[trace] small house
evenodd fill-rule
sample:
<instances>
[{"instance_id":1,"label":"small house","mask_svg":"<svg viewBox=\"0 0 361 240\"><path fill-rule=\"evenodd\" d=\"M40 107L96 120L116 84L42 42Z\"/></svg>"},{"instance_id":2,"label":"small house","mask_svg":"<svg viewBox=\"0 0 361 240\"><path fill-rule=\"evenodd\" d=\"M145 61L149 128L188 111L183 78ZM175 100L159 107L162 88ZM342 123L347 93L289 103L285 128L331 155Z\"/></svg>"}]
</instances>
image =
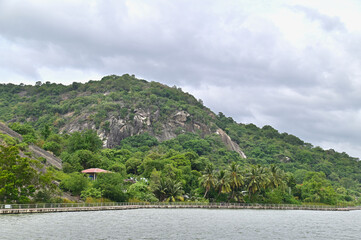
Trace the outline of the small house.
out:
<instances>
[{"instance_id":1,"label":"small house","mask_svg":"<svg viewBox=\"0 0 361 240\"><path fill-rule=\"evenodd\" d=\"M89 178L93 179L91 180L96 180L97 174L102 173L112 173L111 171L103 170L105 169L95 168L89 168L91 169L86 169L81 172L89 175Z\"/></svg>"}]
</instances>

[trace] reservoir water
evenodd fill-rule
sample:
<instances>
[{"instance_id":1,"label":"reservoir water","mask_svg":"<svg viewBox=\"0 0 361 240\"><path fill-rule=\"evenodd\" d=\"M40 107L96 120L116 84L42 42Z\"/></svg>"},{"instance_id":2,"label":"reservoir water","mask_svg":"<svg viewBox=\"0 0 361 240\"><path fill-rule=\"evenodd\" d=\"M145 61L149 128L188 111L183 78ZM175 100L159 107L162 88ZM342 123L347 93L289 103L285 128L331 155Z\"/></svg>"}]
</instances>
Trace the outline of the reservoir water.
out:
<instances>
[{"instance_id":1,"label":"reservoir water","mask_svg":"<svg viewBox=\"0 0 361 240\"><path fill-rule=\"evenodd\" d=\"M62 239L181 239L305 239L361 239L361 211L338 212L334 211L272 210L220 210L198 209L138 209L136 210L127 210L92 212L79 212L13 215L0 215L0 239Z\"/></svg>"}]
</instances>

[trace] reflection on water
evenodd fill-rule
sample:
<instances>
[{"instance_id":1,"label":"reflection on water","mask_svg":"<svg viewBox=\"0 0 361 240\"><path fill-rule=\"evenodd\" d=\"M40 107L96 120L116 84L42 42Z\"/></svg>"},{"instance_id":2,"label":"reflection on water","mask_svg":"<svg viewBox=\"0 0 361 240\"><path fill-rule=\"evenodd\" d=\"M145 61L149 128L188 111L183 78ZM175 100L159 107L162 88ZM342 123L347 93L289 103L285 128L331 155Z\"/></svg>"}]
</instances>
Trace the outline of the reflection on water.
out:
<instances>
[{"instance_id":1,"label":"reflection on water","mask_svg":"<svg viewBox=\"0 0 361 240\"><path fill-rule=\"evenodd\" d=\"M127 210L92 212L55 213L37 214L11 215L0 215L0 239L105 239L361 239L360 229L361 217L361 211L337 212L290 210L220 210L198 209L139 209L137 210Z\"/></svg>"}]
</instances>

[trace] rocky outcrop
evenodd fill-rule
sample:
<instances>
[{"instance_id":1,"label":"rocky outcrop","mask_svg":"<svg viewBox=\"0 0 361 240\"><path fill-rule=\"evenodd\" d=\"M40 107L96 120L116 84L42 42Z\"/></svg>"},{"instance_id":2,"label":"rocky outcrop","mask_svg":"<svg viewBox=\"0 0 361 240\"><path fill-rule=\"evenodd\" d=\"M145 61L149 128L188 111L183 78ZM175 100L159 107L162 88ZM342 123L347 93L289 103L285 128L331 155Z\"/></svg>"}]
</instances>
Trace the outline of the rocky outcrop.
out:
<instances>
[{"instance_id":1,"label":"rocky outcrop","mask_svg":"<svg viewBox=\"0 0 361 240\"><path fill-rule=\"evenodd\" d=\"M231 138L221 129L217 129L216 133L220 136L225 145L227 146L228 150L234 151L238 153L239 153L242 158L247 158L246 156L240 148L238 144L231 140Z\"/></svg>"},{"instance_id":2,"label":"rocky outcrop","mask_svg":"<svg viewBox=\"0 0 361 240\"><path fill-rule=\"evenodd\" d=\"M190 115L190 114L184 111L180 111L173 115L174 120L180 123L184 123L188 120L187 119Z\"/></svg>"},{"instance_id":3,"label":"rocky outcrop","mask_svg":"<svg viewBox=\"0 0 361 240\"><path fill-rule=\"evenodd\" d=\"M130 136L141 134L146 132L154 136L160 141L169 140L176 137L179 133L194 132L200 131L206 134L210 134L211 132L209 128L205 124L197 123L187 120L190 114L185 111L179 111L175 113L165 122L160 121L159 116L159 111L155 111L152 115L148 110L136 109L133 121L117 118L113 116L109 120L109 131L98 130L98 135L103 139L105 147L112 148L119 145L120 141Z\"/></svg>"},{"instance_id":4,"label":"rocky outcrop","mask_svg":"<svg viewBox=\"0 0 361 240\"><path fill-rule=\"evenodd\" d=\"M50 165L55 167L59 169L62 169L62 161L51 153L46 151L45 150L34 145L29 145L29 150L35 158L38 158L42 157L47 160L46 161L45 164L49 166ZM22 136L11 129L4 124L2 123L0 123L0 132L8 135L14 138L16 138L20 140L22 140Z\"/></svg>"},{"instance_id":5,"label":"rocky outcrop","mask_svg":"<svg viewBox=\"0 0 361 240\"><path fill-rule=\"evenodd\" d=\"M4 124L0 122L0 132L1 132L10 136L11 137L16 138L20 140L22 140L22 136L8 127Z\"/></svg>"},{"instance_id":6,"label":"rocky outcrop","mask_svg":"<svg viewBox=\"0 0 361 240\"><path fill-rule=\"evenodd\" d=\"M37 158L42 157L46 159L45 165L50 165L59 169L62 169L62 161L51 153L46 151L43 149L37 146L33 145L29 145L29 149L33 156Z\"/></svg>"},{"instance_id":7,"label":"rocky outcrop","mask_svg":"<svg viewBox=\"0 0 361 240\"><path fill-rule=\"evenodd\" d=\"M60 131L71 133L76 131L80 131L88 129L92 129L97 131L98 135L103 141L103 146L109 148L113 148L119 145L122 140L128 137L144 133L148 133L156 138L160 141L166 141L174 138L179 134L188 132L200 134L204 136L210 134L214 133L207 125L201 122L194 121L189 113L183 110L177 111L170 115L168 119L160 119L160 114L158 109L152 113L149 109L135 109L132 113L133 117L132 119L126 118L121 118L118 116L110 116L103 122L108 122L107 128L100 127L97 129L91 117L92 113L82 113L76 116L70 115L68 116L67 123ZM222 140L229 150L238 152L242 158L246 158L246 156L241 150L237 143L233 142L229 136L222 130L218 129L215 133L219 134Z\"/></svg>"}]
</instances>

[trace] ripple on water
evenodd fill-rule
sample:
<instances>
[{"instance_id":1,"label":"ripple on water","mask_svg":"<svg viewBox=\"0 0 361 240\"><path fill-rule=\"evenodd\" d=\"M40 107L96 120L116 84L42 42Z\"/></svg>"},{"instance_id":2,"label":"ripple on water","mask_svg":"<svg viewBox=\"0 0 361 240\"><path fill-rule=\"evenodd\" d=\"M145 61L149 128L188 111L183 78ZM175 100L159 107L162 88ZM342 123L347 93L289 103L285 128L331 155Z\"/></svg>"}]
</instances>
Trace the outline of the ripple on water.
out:
<instances>
[{"instance_id":1,"label":"ripple on water","mask_svg":"<svg viewBox=\"0 0 361 240\"><path fill-rule=\"evenodd\" d=\"M308 211L296 210L220 210L198 209L139 209L137 210L90 212L54 213L40 214L8 215L0 215L0 233L1 239L101 239L197 239L360 239L359 224L361 220L361 211L341 212Z\"/></svg>"}]
</instances>

